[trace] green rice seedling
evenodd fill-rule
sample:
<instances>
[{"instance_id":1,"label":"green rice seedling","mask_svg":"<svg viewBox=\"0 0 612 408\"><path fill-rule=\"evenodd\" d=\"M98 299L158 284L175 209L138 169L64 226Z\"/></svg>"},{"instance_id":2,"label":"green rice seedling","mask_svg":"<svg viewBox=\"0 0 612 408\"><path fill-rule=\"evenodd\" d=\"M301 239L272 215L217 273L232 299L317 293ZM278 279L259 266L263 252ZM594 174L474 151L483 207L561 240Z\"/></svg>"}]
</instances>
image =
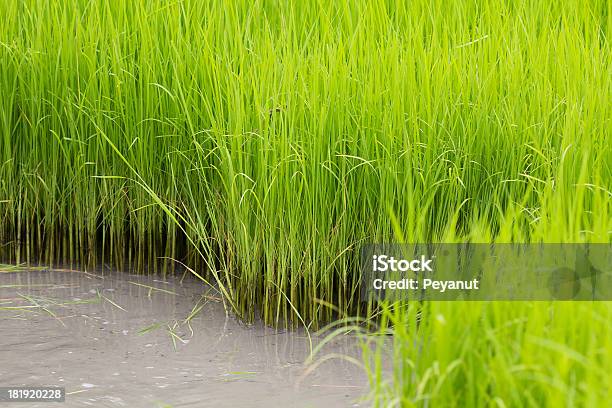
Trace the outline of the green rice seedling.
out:
<instances>
[{"instance_id":1,"label":"green rice seedling","mask_svg":"<svg viewBox=\"0 0 612 408\"><path fill-rule=\"evenodd\" d=\"M364 242L395 241L394 230L401 229L403 241L509 241L552 240L538 232L555 222L563 231L563 241L610 241L610 51L606 33L609 17L607 2L598 0L549 5L523 1L510 4L487 2L412 2L358 1L347 5L292 2L244 3L139 1L109 5L102 2L73 1L69 6L43 0L27 0L0 5L6 23L0 32L1 84L3 90L0 183L3 255L11 262L94 264L111 261L116 267L167 273L178 259L203 279L217 285L230 309L251 321L257 309L268 324L321 323L340 316L372 313L374 305L359 309L357 255Z\"/></svg>"},{"instance_id":2,"label":"green rice seedling","mask_svg":"<svg viewBox=\"0 0 612 408\"><path fill-rule=\"evenodd\" d=\"M513 302L473 302L469 304L450 302L430 302L421 308L415 304L407 307L387 309L383 315L386 328L380 331L393 336L370 336L364 347L366 369L370 376L372 406L568 406L607 406L611 377L607 369L611 356L609 338L612 328L609 305L595 305L587 303ZM391 376L385 376L385 367L391 367Z\"/></svg>"},{"instance_id":3,"label":"green rice seedling","mask_svg":"<svg viewBox=\"0 0 612 408\"><path fill-rule=\"evenodd\" d=\"M609 357L604 350L610 304L423 304L423 327L409 329L414 316L410 307L388 307L360 301L359 249L367 242L611 242L611 103L610 2L603 0L548 2L439 1L245 2L135 0L128 2L24 0L0 2L0 90L0 255L5 263L95 265L106 262L118 268L150 273L172 273L178 260L200 279L216 287L228 308L249 322L259 317L272 326L303 325L312 329L346 316L393 320L395 350L419 366L399 366L389 387L383 390L376 364L372 369L381 404L412 405L595 405L606 400L599 390L612 388L609 375L595 377ZM432 341L437 353L415 355L410 345L417 339ZM578 312L591 316L564 327ZM479 376L495 373L494 381L481 381ZM459 384L466 390L458 396L450 392ZM438 314L448 323L439 329ZM524 337L529 329L538 340ZM458 339L449 346L444 336Z\"/></svg>"}]
</instances>

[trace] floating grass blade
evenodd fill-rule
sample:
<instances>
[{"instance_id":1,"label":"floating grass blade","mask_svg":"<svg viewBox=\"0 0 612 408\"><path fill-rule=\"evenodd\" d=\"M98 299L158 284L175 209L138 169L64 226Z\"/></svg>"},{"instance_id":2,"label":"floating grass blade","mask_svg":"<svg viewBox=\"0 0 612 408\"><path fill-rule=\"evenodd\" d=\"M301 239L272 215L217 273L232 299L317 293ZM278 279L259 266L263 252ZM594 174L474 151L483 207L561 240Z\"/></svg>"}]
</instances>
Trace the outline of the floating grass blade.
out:
<instances>
[{"instance_id":1,"label":"floating grass blade","mask_svg":"<svg viewBox=\"0 0 612 408\"><path fill-rule=\"evenodd\" d=\"M131 281L129 281L130 284L149 289L148 294L149 298L152 292L159 292L168 294L177 296L176 295L178 294L175 292L164 289L159 288L148 285L135 282Z\"/></svg>"}]
</instances>

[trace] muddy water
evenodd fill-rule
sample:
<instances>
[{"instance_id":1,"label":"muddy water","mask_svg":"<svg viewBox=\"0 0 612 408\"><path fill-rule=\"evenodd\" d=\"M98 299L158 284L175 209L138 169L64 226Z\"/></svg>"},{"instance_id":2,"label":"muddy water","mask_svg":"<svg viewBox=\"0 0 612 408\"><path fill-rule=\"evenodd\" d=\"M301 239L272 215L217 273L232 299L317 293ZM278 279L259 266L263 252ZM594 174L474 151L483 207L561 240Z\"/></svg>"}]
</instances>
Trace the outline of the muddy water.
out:
<instances>
[{"instance_id":1,"label":"muddy water","mask_svg":"<svg viewBox=\"0 0 612 408\"><path fill-rule=\"evenodd\" d=\"M303 364L309 354L310 344L306 335L299 331L276 331L257 324L248 326L227 315L215 292L205 290L202 284L192 279L142 277L123 273L88 274L76 271L42 271L0 272L0 386L42 385L66 387L66 403L14 403L9 406L124 407L346 407L368 405L358 398L366 392L366 378L360 369L347 361L338 359L327 361L311 372ZM358 356L358 345L356 339L340 338L326 347L321 356L330 353ZM203 305L200 311L187 322L195 304Z\"/></svg>"}]
</instances>

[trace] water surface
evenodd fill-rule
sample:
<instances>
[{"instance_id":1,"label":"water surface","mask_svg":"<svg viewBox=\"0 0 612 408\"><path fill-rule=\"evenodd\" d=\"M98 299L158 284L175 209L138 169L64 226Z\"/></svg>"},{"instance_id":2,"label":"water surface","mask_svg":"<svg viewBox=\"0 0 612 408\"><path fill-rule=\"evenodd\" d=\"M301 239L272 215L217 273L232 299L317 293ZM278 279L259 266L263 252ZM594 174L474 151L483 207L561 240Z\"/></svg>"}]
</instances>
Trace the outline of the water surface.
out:
<instances>
[{"instance_id":1,"label":"water surface","mask_svg":"<svg viewBox=\"0 0 612 408\"><path fill-rule=\"evenodd\" d=\"M310 343L304 331L273 330L261 324L246 325L227 314L217 294L189 276L182 280L178 277L156 278L120 273L88 273L66 269L11 272L0 272L0 386L44 385L66 387L66 403L16 403L11 406L36 407L64 406L69 407L204 407L208 406L247 407L334 407L366 406L358 397L366 392L366 377L358 367L343 359L332 359L311 370L303 364L310 351ZM320 357L332 353L358 357L359 346L355 338L341 337L326 347ZM195 305L203 306L190 320Z\"/></svg>"}]
</instances>

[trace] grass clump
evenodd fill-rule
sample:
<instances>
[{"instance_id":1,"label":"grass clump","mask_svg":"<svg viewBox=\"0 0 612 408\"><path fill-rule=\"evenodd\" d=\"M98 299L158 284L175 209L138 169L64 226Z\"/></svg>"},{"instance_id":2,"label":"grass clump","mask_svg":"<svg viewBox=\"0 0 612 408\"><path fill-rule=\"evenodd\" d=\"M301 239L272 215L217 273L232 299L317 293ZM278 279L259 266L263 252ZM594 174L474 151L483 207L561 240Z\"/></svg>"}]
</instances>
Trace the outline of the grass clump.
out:
<instances>
[{"instance_id":1,"label":"grass clump","mask_svg":"<svg viewBox=\"0 0 612 408\"><path fill-rule=\"evenodd\" d=\"M5 23L0 30L0 130L0 208L2 252L9 262L113 263L117 267L165 271L174 262L156 262L158 258L179 260L220 286L235 311L250 320L258 309L266 323L282 324L301 320L316 323L334 318L331 303L341 316L358 313L357 251L364 241L519 241L610 242L610 183L610 4L604 1L554 3L519 2L359 1L353 3L149 1L114 2L25 0L0 3Z\"/></svg>"},{"instance_id":2,"label":"grass clump","mask_svg":"<svg viewBox=\"0 0 612 408\"><path fill-rule=\"evenodd\" d=\"M372 406L383 407L467 406L472 407L537 407L550 406L603 407L609 405L612 377L607 369L612 361L612 346L610 342L612 331L612 310L609 305L578 302L472 302L468 304L449 302L431 302L421 307L414 304L386 308L382 314L380 333L393 336L368 337L364 361L370 377ZM387 377L384 367L394 373Z\"/></svg>"},{"instance_id":3,"label":"grass clump","mask_svg":"<svg viewBox=\"0 0 612 408\"><path fill-rule=\"evenodd\" d=\"M0 90L0 254L7 263L84 264L112 263L116 267L167 273L178 260L201 279L215 282L234 311L250 321L258 312L267 324L303 323L314 326L339 316L369 313L359 306L358 250L364 242L610 242L612 76L609 36L612 3L602 0L555 2L430 1L278 2L161 1L22 0L0 2ZM610 388L610 304L486 303L428 303L418 306L396 306L380 311L382 332L392 329L395 365L390 383L380 379L381 354L370 355L374 402L384 406L477 406L606 405Z\"/></svg>"}]
</instances>

